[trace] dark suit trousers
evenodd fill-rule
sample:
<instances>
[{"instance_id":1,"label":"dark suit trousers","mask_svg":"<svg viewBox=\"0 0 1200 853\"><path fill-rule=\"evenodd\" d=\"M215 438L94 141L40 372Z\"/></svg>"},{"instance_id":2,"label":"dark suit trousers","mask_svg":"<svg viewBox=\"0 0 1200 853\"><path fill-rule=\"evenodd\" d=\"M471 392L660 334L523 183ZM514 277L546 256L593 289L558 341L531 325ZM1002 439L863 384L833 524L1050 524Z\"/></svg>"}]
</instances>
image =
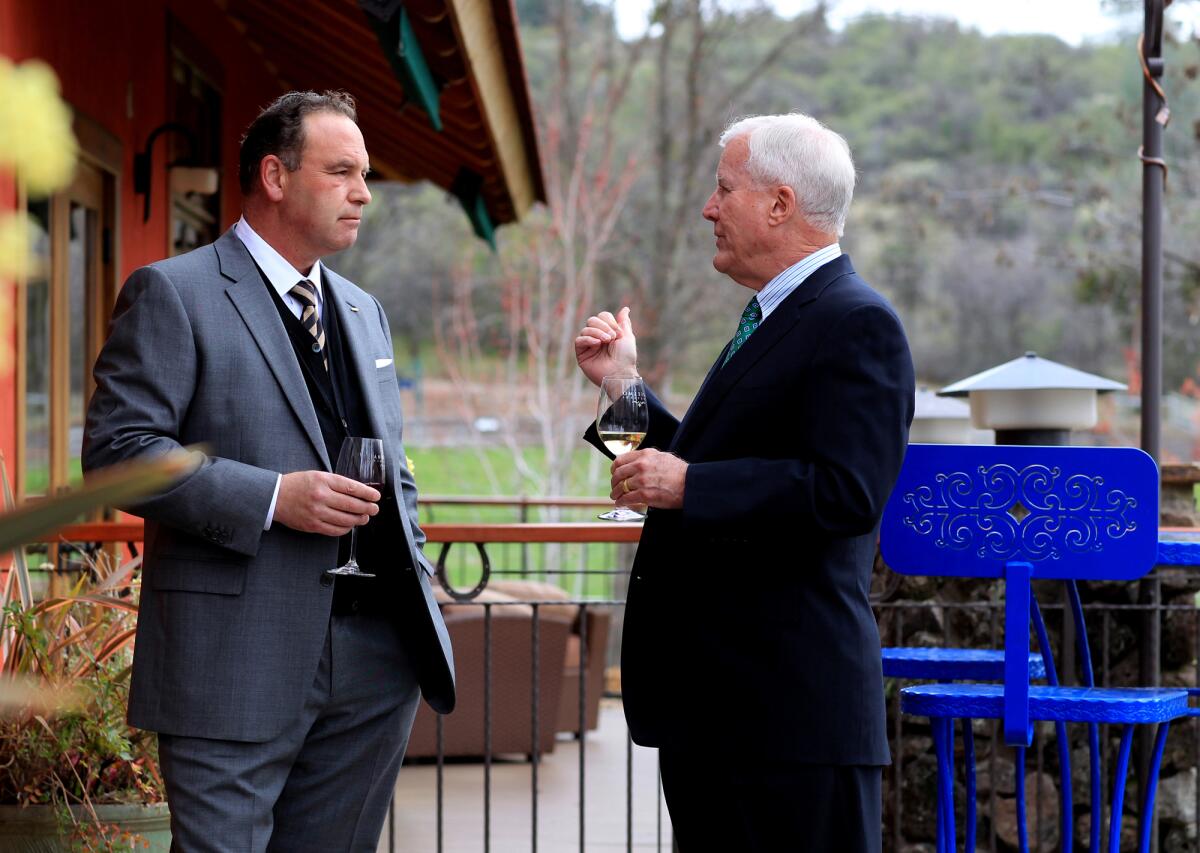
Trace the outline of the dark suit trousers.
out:
<instances>
[{"instance_id":1,"label":"dark suit trousers","mask_svg":"<svg viewBox=\"0 0 1200 853\"><path fill-rule=\"evenodd\" d=\"M331 616L324 652L300 716L277 737L262 744L165 735L159 735L160 758L172 816L172 850L184 853L246 853L320 851L375 852L419 700L417 677L403 649L394 619L345 606Z\"/></svg>"},{"instance_id":2,"label":"dark suit trousers","mask_svg":"<svg viewBox=\"0 0 1200 853\"><path fill-rule=\"evenodd\" d=\"M880 853L882 846L881 767L813 765L792 762L764 763L714 758L703 750L660 749L660 761L663 789L680 853Z\"/></svg>"}]
</instances>

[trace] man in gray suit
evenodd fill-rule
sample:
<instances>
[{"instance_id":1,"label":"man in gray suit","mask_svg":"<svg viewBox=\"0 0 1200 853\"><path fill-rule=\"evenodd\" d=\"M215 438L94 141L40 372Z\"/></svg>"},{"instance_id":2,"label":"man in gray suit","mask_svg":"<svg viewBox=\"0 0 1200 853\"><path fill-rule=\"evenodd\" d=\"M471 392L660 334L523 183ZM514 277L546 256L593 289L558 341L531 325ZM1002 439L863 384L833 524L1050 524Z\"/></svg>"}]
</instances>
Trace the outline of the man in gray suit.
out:
<instances>
[{"instance_id":1,"label":"man in gray suit","mask_svg":"<svg viewBox=\"0 0 1200 853\"><path fill-rule=\"evenodd\" d=\"M322 265L319 258L354 244L368 192L368 158L352 98L344 93L293 92L279 98L255 119L242 142L240 164L244 216L216 243L135 271L121 291L106 344L95 366L97 389L88 411L83 462L87 470L202 442L204 463L184 481L132 508L146 519L144 576L129 707L130 724L159 733L160 758L172 813L174 849L186 851L374 851L420 696L444 714L455 704L450 643L433 596L416 513L416 491L401 442L402 416L388 323L377 300ZM385 447L387 482L378 490L331 472L341 442L348 435L381 438ZM359 526L359 563L375 578L333 578L324 572L344 562L346 533Z\"/></svg>"}]
</instances>

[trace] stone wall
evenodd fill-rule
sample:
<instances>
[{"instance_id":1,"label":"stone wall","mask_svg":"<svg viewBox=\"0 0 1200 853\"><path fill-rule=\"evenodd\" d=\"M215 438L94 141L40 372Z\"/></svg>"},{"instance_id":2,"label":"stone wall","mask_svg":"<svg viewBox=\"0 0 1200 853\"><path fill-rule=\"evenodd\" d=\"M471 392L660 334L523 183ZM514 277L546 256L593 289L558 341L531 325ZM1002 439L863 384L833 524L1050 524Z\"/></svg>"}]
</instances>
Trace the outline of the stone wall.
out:
<instances>
[{"instance_id":1,"label":"stone wall","mask_svg":"<svg viewBox=\"0 0 1200 853\"><path fill-rule=\"evenodd\" d=\"M1162 493L1160 507L1161 518L1163 526L1200 528L1200 494L1196 491L1200 481L1200 462L1170 463L1161 466Z\"/></svg>"}]
</instances>

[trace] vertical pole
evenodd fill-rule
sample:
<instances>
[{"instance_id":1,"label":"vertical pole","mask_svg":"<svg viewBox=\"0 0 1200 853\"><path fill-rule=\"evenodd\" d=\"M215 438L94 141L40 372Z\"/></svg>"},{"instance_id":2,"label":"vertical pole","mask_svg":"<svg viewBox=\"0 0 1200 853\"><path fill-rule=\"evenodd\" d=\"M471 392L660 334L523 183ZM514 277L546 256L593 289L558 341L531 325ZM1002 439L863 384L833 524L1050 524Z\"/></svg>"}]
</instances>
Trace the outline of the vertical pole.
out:
<instances>
[{"instance_id":1,"label":"vertical pole","mask_svg":"<svg viewBox=\"0 0 1200 853\"><path fill-rule=\"evenodd\" d=\"M633 838L633 809L632 805L633 797L633 755L631 735L627 733L626 752L626 853L634 853ZM581 749L583 745L581 737Z\"/></svg>"},{"instance_id":2,"label":"vertical pole","mask_svg":"<svg viewBox=\"0 0 1200 853\"><path fill-rule=\"evenodd\" d=\"M1160 453L1160 406L1162 390L1161 361L1162 277L1162 204L1165 175L1162 153L1165 101L1156 80L1163 75L1164 63L1162 58L1163 0L1145 0L1145 28L1142 46L1146 74L1143 86L1143 144L1141 154L1143 167L1142 309L1141 314L1142 376L1141 447L1158 462Z\"/></svg>"},{"instance_id":3,"label":"vertical pole","mask_svg":"<svg viewBox=\"0 0 1200 853\"><path fill-rule=\"evenodd\" d=\"M540 749L540 617L539 604L533 602L532 607L533 613L531 639L531 814L531 852L538 853L538 767L541 758Z\"/></svg>"},{"instance_id":4,"label":"vertical pole","mask_svg":"<svg viewBox=\"0 0 1200 853\"><path fill-rule=\"evenodd\" d=\"M492 627L492 602L484 602L484 609L484 749L485 753L484 776L483 852L490 853L491 847L491 826L492 736L493 732L492 707L492 668L493 664Z\"/></svg>"},{"instance_id":5,"label":"vertical pole","mask_svg":"<svg viewBox=\"0 0 1200 853\"><path fill-rule=\"evenodd\" d=\"M526 541L521 544L521 578L524 579L528 578L529 568L529 545ZM522 496L519 500L519 521L523 524L528 523L528 501L526 497ZM542 579L546 578L543 573Z\"/></svg>"},{"instance_id":6,"label":"vertical pole","mask_svg":"<svg viewBox=\"0 0 1200 853\"><path fill-rule=\"evenodd\" d=\"M1160 410L1162 391L1162 204L1166 173L1162 147L1163 131L1168 115L1158 80L1164 72L1162 53L1164 0L1146 0L1143 41L1140 46L1144 70L1143 93L1143 145L1140 154L1143 164L1143 216L1141 329L1142 361L1141 447L1157 461L1160 457ZM1138 657L1139 685L1156 687L1159 682L1160 642L1159 586L1156 572L1139 581L1138 602L1141 607L1141 638ZM1136 762L1137 774L1141 787L1148 783L1151 746L1148 728L1138 735ZM1154 814L1141 815L1143 821L1154 822Z\"/></svg>"},{"instance_id":7,"label":"vertical pole","mask_svg":"<svg viewBox=\"0 0 1200 853\"><path fill-rule=\"evenodd\" d=\"M586 603L581 603L579 613L580 640L579 657L579 688L578 701L579 712L578 723L579 738L578 767L579 801L578 828L580 853L585 853L586 779L586 692L588 649L588 616Z\"/></svg>"}]
</instances>

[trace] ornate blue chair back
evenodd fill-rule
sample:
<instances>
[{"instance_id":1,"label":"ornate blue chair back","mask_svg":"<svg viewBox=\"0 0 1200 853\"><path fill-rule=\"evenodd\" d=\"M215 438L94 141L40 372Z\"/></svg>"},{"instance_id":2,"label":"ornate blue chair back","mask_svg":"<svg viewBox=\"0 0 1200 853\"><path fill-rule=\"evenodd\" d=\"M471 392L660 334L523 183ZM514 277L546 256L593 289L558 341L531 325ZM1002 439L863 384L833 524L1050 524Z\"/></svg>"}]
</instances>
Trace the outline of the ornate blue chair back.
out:
<instances>
[{"instance_id":1,"label":"ornate blue chair back","mask_svg":"<svg viewBox=\"0 0 1200 853\"><path fill-rule=\"evenodd\" d=\"M1028 718L1028 668L1031 579L1135 580L1155 566L1158 547L1158 469L1150 456L1136 448L932 445L912 444L908 451L896 486L884 511L880 535L883 558L893 570L905 574L1005 579L1005 738L1010 744L1029 743L1032 731Z\"/></svg>"}]
</instances>

